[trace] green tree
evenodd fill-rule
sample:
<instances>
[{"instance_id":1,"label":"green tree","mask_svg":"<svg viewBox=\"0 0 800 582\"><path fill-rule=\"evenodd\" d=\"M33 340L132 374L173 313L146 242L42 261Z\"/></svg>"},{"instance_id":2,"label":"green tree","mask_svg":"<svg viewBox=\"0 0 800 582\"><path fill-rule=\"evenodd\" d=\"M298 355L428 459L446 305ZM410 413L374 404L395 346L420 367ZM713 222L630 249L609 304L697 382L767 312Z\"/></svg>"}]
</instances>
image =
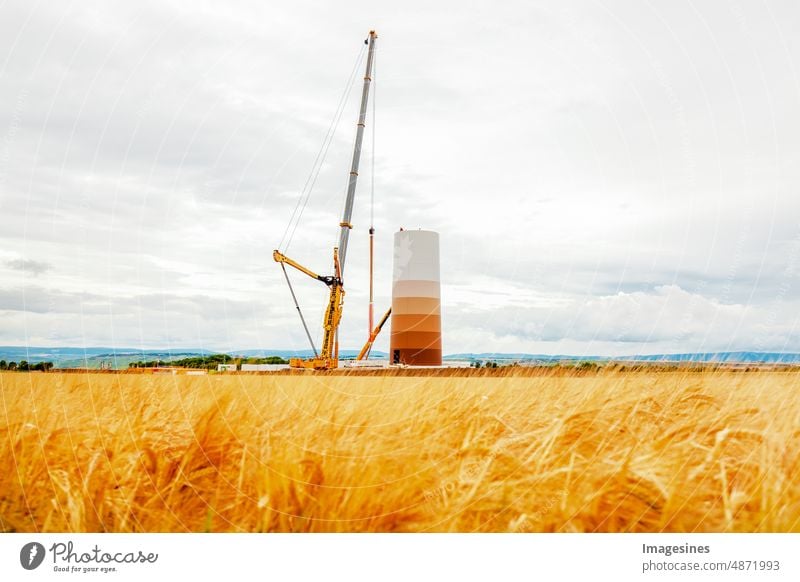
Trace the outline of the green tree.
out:
<instances>
[{"instance_id":1,"label":"green tree","mask_svg":"<svg viewBox=\"0 0 800 582\"><path fill-rule=\"evenodd\" d=\"M29 371L30 367L27 361L25 360L21 360L19 364L18 369L20 371Z\"/></svg>"},{"instance_id":2,"label":"green tree","mask_svg":"<svg viewBox=\"0 0 800 582\"><path fill-rule=\"evenodd\" d=\"M8 369L8 365L6 361L4 360L0 360L0 370L6 370Z\"/></svg>"},{"instance_id":3,"label":"green tree","mask_svg":"<svg viewBox=\"0 0 800 582\"><path fill-rule=\"evenodd\" d=\"M13 371L13 370L17 370L17 363L14 361L10 361L8 364L8 370Z\"/></svg>"}]
</instances>

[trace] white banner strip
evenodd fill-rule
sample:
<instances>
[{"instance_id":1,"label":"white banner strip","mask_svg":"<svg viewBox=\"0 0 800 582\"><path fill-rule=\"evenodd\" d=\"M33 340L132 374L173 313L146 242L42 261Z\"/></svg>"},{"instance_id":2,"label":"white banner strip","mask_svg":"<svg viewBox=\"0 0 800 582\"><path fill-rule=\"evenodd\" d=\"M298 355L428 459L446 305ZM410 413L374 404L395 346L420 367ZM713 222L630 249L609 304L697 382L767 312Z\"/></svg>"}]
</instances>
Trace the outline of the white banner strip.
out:
<instances>
[{"instance_id":1,"label":"white banner strip","mask_svg":"<svg viewBox=\"0 0 800 582\"><path fill-rule=\"evenodd\" d=\"M223 581L241 579L279 580L384 581L456 580L460 581L549 580L563 579L574 580L738 580L800 581L800 534L290 534L4 534L0 536L0 580L170 580L174 579Z\"/></svg>"}]
</instances>

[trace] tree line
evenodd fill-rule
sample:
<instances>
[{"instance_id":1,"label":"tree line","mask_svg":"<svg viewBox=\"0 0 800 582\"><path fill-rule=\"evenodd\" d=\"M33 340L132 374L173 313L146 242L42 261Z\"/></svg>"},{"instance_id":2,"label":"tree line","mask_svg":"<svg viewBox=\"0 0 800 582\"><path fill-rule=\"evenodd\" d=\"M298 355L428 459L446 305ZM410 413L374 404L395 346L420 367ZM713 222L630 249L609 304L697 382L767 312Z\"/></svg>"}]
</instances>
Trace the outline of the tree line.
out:
<instances>
[{"instance_id":1,"label":"tree line","mask_svg":"<svg viewBox=\"0 0 800 582\"><path fill-rule=\"evenodd\" d=\"M147 368L168 366L173 367L216 370L219 364L235 364L238 368L242 363L249 364L288 364L288 361L278 356L271 356L263 358L250 357L248 358L236 357L225 354L211 354L213 355L191 357L175 360L163 360L159 359L147 361L139 361L129 363L129 368Z\"/></svg>"},{"instance_id":2,"label":"tree line","mask_svg":"<svg viewBox=\"0 0 800 582\"><path fill-rule=\"evenodd\" d=\"M6 362L6 360L0 360L0 370L19 371L48 371L54 367L54 363L48 361L44 362L30 363L26 360L22 360L18 363L14 361Z\"/></svg>"}]
</instances>

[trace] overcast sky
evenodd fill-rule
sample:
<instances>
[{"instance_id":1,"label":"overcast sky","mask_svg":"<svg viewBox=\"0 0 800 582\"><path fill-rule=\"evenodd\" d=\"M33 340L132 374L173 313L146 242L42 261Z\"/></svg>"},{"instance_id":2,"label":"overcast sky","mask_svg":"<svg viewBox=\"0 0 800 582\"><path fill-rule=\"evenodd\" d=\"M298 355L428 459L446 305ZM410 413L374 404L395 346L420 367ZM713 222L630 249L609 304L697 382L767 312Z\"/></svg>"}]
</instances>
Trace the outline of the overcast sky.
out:
<instances>
[{"instance_id":1,"label":"overcast sky","mask_svg":"<svg viewBox=\"0 0 800 582\"><path fill-rule=\"evenodd\" d=\"M444 352L491 351L611 355L722 350L800 351L800 36L800 7L793 1L705 2L678 1L456 2L22 2L0 3L0 345L237 349L308 347L281 271L270 256L286 229L370 28L377 29L376 118L368 121L347 269L347 295L341 333L343 348L359 348L367 336L367 237L374 128L375 221L378 251L376 312L390 305L392 235L400 226L440 232ZM360 88L355 86L287 254L318 272L329 273L349 167ZM318 343L327 288L295 272L293 281ZM376 346L386 350L388 334Z\"/></svg>"}]
</instances>

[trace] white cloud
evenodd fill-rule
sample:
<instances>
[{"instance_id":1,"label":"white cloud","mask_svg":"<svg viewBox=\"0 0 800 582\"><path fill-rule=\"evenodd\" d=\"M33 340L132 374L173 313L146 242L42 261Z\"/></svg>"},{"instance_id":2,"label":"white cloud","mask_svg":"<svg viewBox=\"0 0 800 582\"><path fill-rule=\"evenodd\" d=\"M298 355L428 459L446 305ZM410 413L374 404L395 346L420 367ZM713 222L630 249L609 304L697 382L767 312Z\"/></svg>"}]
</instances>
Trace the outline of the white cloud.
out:
<instances>
[{"instance_id":1,"label":"white cloud","mask_svg":"<svg viewBox=\"0 0 800 582\"><path fill-rule=\"evenodd\" d=\"M518 346L513 351L533 351L539 353L553 353L553 347L570 341L574 345L602 345L607 353L614 355L684 351L747 350L800 350L800 333L798 329L798 300L777 303L769 307L722 303L716 299L688 292L675 285L663 285L647 291L625 292L589 297L576 297L569 300L531 306L520 304L476 310L471 305L457 303L448 306L444 313L450 325L458 330L462 340L474 329L479 329L504 346Z\"/></svg>"}]
</instances>

